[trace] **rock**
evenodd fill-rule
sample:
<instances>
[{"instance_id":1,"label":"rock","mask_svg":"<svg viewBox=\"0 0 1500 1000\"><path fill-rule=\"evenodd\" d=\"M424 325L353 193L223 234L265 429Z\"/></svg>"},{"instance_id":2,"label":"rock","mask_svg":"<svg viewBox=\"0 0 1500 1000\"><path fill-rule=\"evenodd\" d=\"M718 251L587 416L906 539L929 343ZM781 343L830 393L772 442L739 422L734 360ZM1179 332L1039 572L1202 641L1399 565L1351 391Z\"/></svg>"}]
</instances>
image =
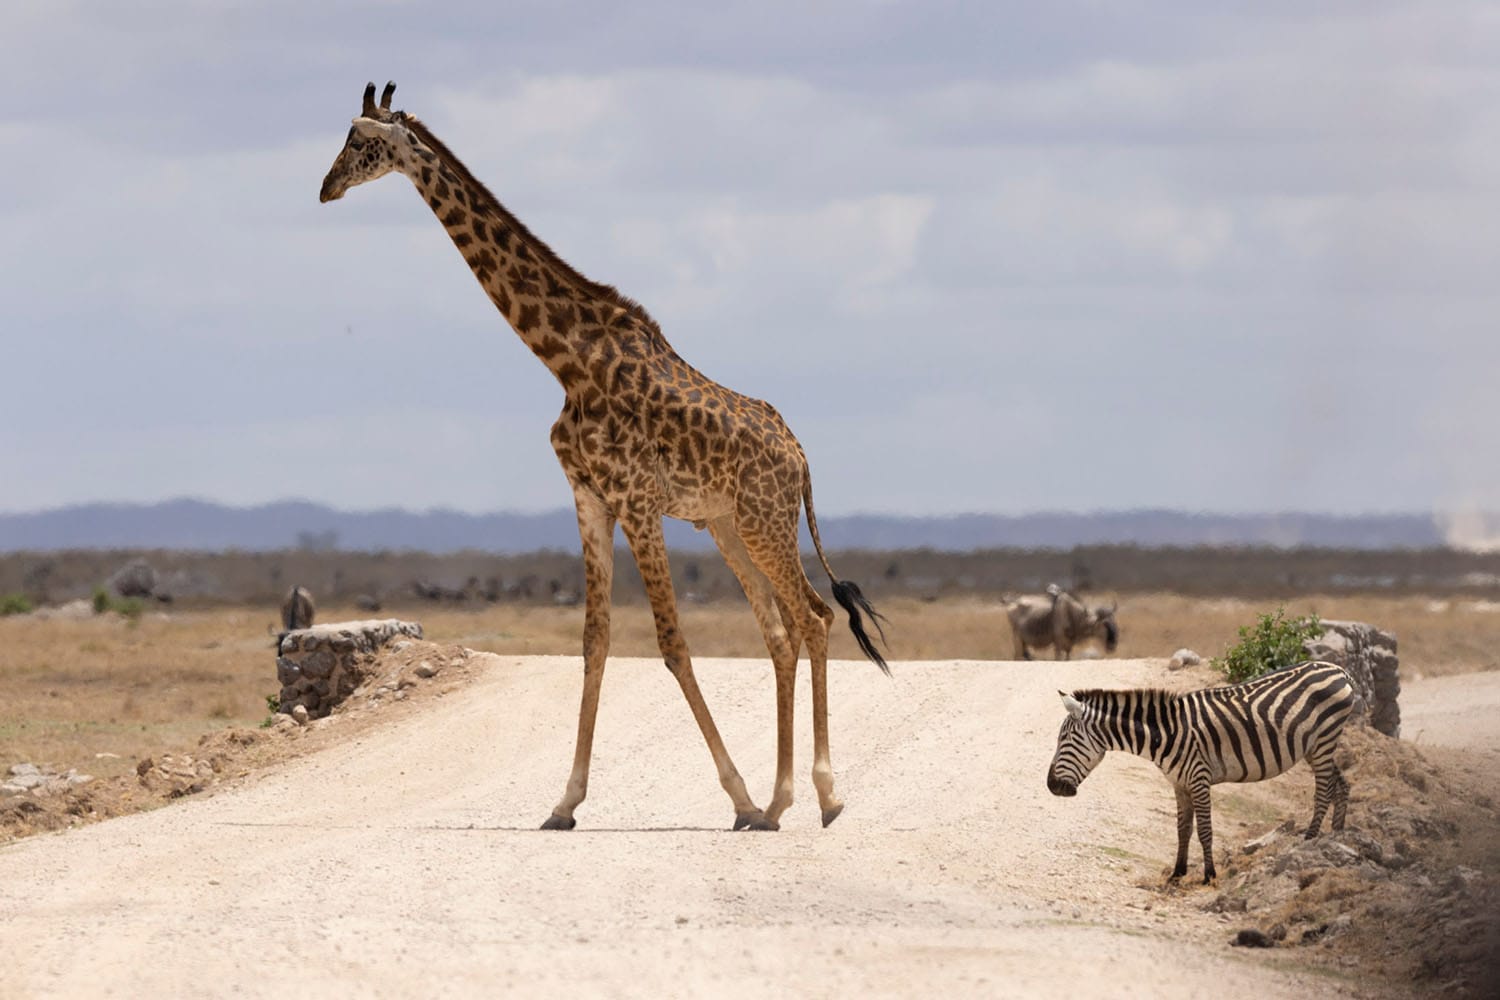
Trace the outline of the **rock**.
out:
<instances>
[{"instance_id":1,"label":"rock","mask_svg":"<svg viewBox=\"0 0 1500 1000\"><path fill-rule=\"evenodd\" d=\"M1290 832L1295 828L1292 820L1287 822L1246 843L1241 849L1242 854L1251 855L1281 839L1283 835Z\"/></svg>"},{"instance_id":2,"label":"rock","mask_svg":"<svg viewBox=\"0 0 1500 1000\"><path fill-rule=\"evenodd\" d=\"M1231 946L1265 948L1274 947L1274 941L1266 934L1257 929L1249 928L1240 930L1231 942Z\"/></svg>"},{"instance_id":3,"label":"rock","mask_svg":"<svg viewBox=\"0 0 1500 1000\"><path fill-rule=\"evenodd\" d=\"M428 661L422 661L413 668L413 673L418 677L426 679L430 679L440 672L441 668L441 664L435 665Z\"/></svg>"},{"instance_id":4,"label":"rock","mask_svg":"<svg viewBox=\"0 0 1500 1000\"><path fill-rule=\"evenodd\" d=\"M293 706L290 714L294 721L299 725L305 725L309 719L309 711L306 705L300 703Z\"/></svg>"},{"instance_id":5,"label":"rock","mask_svg":"<svg viewBox=\"0 0 1500 1000\"><path fill-rule=\"evenodd\" d=\"M1398 699L1400 688L1396 636L1365 623L1342 621L1323 621L1324 634L1304 643L1304 650L1308 658L1326 660L1342 666L1348 674L1364 707L1356 714L1378 731L1393 738L1399 736L1400 718Z\"/></svg>"},{"instance_id":6,"label":"rock","mask_svg":"<svg viewBox=\"0 0 1500 1000\"><path fill-rule=\"evenodd\" d=\"M1168 669L1174 671L1201 664L1201 656L1191 649L1185 648L1180 648L1173 654L1168 663Z\"/></svg>"},{"instance_id":7,"label":"rock","mask_svg":"<svg viewBox=\"0 0 1500 1000\"><path fill-rule=\"evenodd\" d=\"M282 686L279 695L282 711L290 713L300 705L310 719L324 717L370 680L371 666L378 651L397 642L406 642L423 637L420 624L392 619L323 624L286 633L278 645L277 676Z\"/></svg>"}]
</instances>

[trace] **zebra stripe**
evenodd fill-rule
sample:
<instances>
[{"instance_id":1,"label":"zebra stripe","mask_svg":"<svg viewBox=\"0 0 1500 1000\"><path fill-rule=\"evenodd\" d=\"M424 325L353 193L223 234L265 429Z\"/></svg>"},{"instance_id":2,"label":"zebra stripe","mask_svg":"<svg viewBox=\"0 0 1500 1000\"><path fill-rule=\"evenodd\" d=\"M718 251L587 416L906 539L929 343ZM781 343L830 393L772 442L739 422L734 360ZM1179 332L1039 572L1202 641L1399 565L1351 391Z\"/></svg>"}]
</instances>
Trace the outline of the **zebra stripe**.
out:
<instances>
[{"instance_id":1,"label":"zebra stripe","mask_svg":"<svg viewBox=\"0 0 1500 1000\"><path fill-rule=\"evenodd\" d=\"M1305 757L1316 774L1314 813L1304 836L1315 837L1331 805L1333 830L1343 830L1349 787L1333 757L1341 730L1354 709L1358 698L1347 675L1338 665L1314 660L1240 684L1179 694L1155 689L1077 691L1062 695L1067 712L1046 782L1055 795L1070 796L1109 750L1125 750L1154 761L1173 784L1177 800L1179 841L1173 880L1185 875L1192 827L1196 823L1204 857L1205 884L1217 876L1212 854L1211 784L1256 781L1277 776Z\"/></svg>"}]
</instances>

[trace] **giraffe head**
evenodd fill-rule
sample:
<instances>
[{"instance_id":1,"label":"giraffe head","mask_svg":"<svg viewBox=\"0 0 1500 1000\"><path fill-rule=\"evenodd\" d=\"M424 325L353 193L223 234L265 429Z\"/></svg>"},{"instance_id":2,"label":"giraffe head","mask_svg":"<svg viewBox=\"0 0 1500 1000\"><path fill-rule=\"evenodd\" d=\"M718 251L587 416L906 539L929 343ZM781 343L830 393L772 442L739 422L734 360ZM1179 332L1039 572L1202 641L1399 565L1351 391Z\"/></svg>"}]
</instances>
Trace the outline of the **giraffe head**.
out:
<instances>
[{"instance_id":1,"label":"giraffe head","mask_svg":"<svg viewBox=\"0 0 1500 1000\"><path fill-rule=\"evenodd\" d=\"M320 202L336 201L349 189L403 168L408 160L412 139L405 125L406 116L404 112L389 110L395 84L390 82L385 86L378 108L374 100L375 86L372 81L365 89L361 114L353 120L344 146L323 181L320 193Z\"/></svg>"}]
</instances>

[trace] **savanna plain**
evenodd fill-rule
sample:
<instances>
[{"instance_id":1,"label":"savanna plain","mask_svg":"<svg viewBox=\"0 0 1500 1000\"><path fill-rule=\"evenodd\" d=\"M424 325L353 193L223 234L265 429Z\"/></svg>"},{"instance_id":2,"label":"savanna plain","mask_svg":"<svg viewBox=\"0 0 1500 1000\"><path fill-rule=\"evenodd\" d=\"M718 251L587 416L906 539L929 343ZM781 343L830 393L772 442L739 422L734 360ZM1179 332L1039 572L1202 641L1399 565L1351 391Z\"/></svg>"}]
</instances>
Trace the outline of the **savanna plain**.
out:
<instances>
[{"instance_id":1,"label":"savanna plain","mask_svg":"<svg viewBox=\"0 0 1500 1000\"><path fill-rule=\"evenodd\" d=\"M0 799L1 941L13 952L21 935L69 935L103 951L101 923L76 922L79 907L117 908L131 921L176 903L120 899L135 869L116 860L90 873L83 859L125 849L210 916L241 928L296 912L291 931L306 940L265 961L331 954L308 981L354 995L395 995L424 981L406 977L407 938L389 939L386 922L452 938L422 962L427 983L451 995L573 986L604 995L744 994L775 978L777 992L996 995L1352 995L1495 995L1500 753L1493 713L1500 710L1500 603L1484 592L1300 593L1288 598L1113 590L1122 637L1114 654L1017 663L999 594L885 594L876 601L887 618L894 680L861 661L841 616L833 634L833 750L847 815L821 831L807 775L807 670L799 676L797 802L778 835L733 837L706 751L657 655L651 612L634 596L617 603L593 784L575 835L532 833L563 788L577 706L582 608L559 599L445 603L387 594L377 615L421 622L426 639L390 662L394 677L420 658L443 666L439 683L410 685L401 703L349 702L328 725L273 726L275 601L192 600L99 614L23 613L0 619L0 763L93 777L49 802ZM1289 613L1368 622L1399 636L1405 724L1400 742L1362 731L1345 739L1351 830L1318 854L1287 826L1306 823L1313 783L1304 768L1266 784L1215 787L1217 885L1197 885L1197 842L1186 881L1167 882L1175 841L1171 789L1148 763L1112 755L1073 801L1051 799L1041 782L1061 714L1055 689L1144 684L1184 689L1218 682L1209 665L1169 673L1165 659L1182 646L1215 657L1258 615L1284 604ZM744 600L723 592L682 601L682 623L712 709L758 801L770 787L774 700L764 646ZM167 991L192 982L180 940L156 973L124 972L120 956L82 978L57 948L0 984L4 996L104 993L112 982ZM220 930L201 940L223 981L197 992L259 994L250 939ZM153 780L170 761L212 764L198 783ZM319 604L319 622L372 617L338 595ZM437 919L458 904L432 887L487 896L478 913ZM354 786L354 803L331 814L308 812L336 786ZM252 862L227 857L240 834L254 840ZM1238 931L1253 929L1270 948L1231 947ZM391 888L415 871L426 888Z\"/></svg>"}]
</instances>

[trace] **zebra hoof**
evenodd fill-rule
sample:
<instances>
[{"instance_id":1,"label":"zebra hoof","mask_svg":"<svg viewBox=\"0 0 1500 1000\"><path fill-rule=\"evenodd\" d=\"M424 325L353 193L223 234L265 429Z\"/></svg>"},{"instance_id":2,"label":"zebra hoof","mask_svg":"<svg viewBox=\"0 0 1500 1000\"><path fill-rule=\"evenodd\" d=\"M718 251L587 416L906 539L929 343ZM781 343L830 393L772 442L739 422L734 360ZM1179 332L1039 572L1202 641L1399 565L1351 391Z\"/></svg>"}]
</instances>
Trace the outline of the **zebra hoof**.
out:
<instances>
[{"instance_id":1,"label":"zebra hoof","mask_svg":"<svg viewBox=\"0 0 1500 1000\"><path fill-rule=\"evenodd\" d=\"M576 820L572 817L564 817L554 813L550 815L546 821L541 825L541 830L571 830L575 828L576 824Z\"/></svg>"},{"instance_id":2,"label":"zebra hoof","mask_svg":"<svg viewBox=\"0 0 1500 1000\"><path fill-rule=\"evenodd\" d=\"M736 831L744 829L755 831L779 831L779 822L767 819L762 811L757 810L753 812L737 814L733 827Z\"/></svg>"},{"instance_id":3,"label":"zebra hoof","mask_svg":"<svg viewBox=\"0 0 1500 1000\"><path fill-rule=\"evenodd\" d=\"M823 810L821 814L822 821L822 825L825 829L841 814L844 808L843 802Z\"/></svg>"}]
</instances>

